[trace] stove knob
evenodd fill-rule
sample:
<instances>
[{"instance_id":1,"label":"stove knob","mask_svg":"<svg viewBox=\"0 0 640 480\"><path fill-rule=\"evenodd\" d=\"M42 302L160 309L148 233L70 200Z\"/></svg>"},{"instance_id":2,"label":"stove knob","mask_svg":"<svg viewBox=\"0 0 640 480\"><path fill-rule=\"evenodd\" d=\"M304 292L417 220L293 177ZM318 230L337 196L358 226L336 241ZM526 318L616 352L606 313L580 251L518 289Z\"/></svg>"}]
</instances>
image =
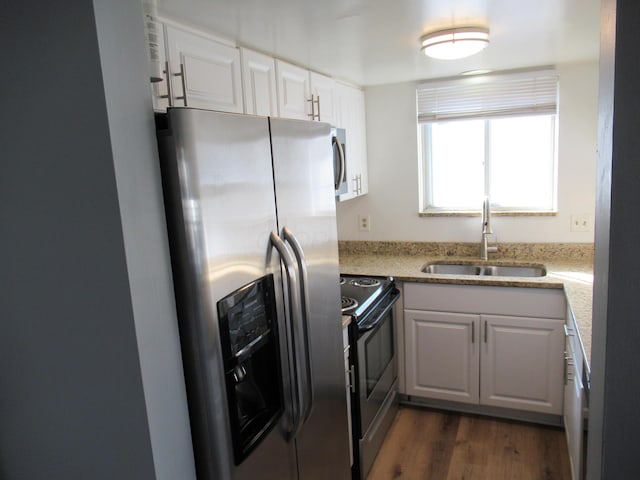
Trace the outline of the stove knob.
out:
<instances>
[{"instance_id":1,"label":"stove knob","mask_svg":"<svg viewBox=\"0 0 640 480\"><path fill-rule=\"evenodd\" d=\"M245 368L241 365L235 367L232 375L235 382L237 384L243 381L247 373Z\"/></svg>"}]
</instances>

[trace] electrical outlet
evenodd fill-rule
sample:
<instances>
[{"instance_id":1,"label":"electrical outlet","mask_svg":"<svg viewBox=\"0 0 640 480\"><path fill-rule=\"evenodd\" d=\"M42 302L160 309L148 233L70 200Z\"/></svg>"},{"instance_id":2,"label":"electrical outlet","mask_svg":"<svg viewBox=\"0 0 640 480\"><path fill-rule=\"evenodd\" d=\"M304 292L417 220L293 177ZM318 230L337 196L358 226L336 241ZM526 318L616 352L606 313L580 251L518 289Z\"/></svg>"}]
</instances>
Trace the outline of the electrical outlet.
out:
<instances>
[{"instance_id":1,"label":"electrical outlet","mask_svg":"<svg viewBox=\"0 0 640 480\"><path fill-rule=\"evenodd\" d=\"M368 215L359 215L358 218L359 231L364 232L370 232L370 216Z\"/></svg>"},{"instance_id":2,"label":"electrical outlet","mask_svg":"<svg viewBox=\"0 0 640 480\"><path fill-rule=\"evenodd\" d=\"M571 226L570 230L576 232L588 232L593 231L593 218L591 214L572 214L571 217Z\"/></svg>"}]
</instances>

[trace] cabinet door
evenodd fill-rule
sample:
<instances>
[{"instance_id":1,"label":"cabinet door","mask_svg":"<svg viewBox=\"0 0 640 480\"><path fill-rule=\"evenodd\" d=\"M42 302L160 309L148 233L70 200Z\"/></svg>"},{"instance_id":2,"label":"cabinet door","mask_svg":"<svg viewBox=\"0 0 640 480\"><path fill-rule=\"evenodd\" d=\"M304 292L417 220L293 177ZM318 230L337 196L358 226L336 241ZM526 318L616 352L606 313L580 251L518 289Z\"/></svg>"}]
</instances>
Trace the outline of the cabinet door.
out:
<instances>
[{"instance_id":1,"label":"cabinet door","mask_svg":"<svg viewBox=\"0 0 640 480\"><path fill-rule=\"evenodd\" d=\"M335 97L336 84L334 79L314 72L310 72L310 85L314 103L313 110L315 116L314 120L325 122L336 126Z\"/></svg>"},{"instance_id":2,"label":"cabinet door","mask_svg":"<svg viewBox=\"0 0 640 480\"><path fill-rule=\"evenodd\" d=\"M481 367L481 381L480 404L524 410L558 415L562 414L563 391L564 347L564 321L536 318L486 315L481 315L482 330Z\"/></svg>"},{"instance_id":3,"label":"cabinet door","mask_svg":"<svg viewBox=\"0 0 640 480\"><path fill-rule=\"evenodd\" d=\"M241 50L243 87L245 103L245 113L256 115L277 117L277 93L275 69L275 61L272 57L243 48Z\"/></svg>"},{"instance_id":4,"label":"cabinet door","mask_svg":"<svg viewBox=\"0 0 640 480\"><path fill-rule=\"evenodd\" d=\"M569 373L572 369L567 365L567 382L564 388L564 418L568 449L573 480L582 480L583 448L583 427L584 419L583 415L585 396L584 388L581 379L573 374Z\"/></svg>"},{"instance_id":5,"label":"cabinet door","mask_svg":"<svg viewBox=\"0 0 640 480\"><path fill-rule=\"evenodd\" d=\"M210 39L169 26L166 28L167 51L172 83L172 101L174 106L184 106L238 113L243 113L243 104L240 55L239 49L218 43Z\"/></svg>"},{"instance_id":6,"label":"cabinet door","mask_svg":"<svg viewBox=\"0 0 640 480\"><path fill-rule=\"evenodd\" d=\"M160 62L162 73L162 77L161 81L151 83L153 106L154 111L159 112L165 112L169 105L167 83L168 79L166 69L166 63L167 61L165 45L165 32L164 25L156 21L146 20L155 24L155 32L158 36L157 47L158 61Z\"/></svg>"},{"instance_id":7,"label":"cabinet door","mask_svg":"<svg viewBox=\"0 0 640 480\"><path fill-rule=\"evenodd\" d=\"M583 370L583 360L581 347L575 329L575 323L571 309L568 309L565 345L565 374L564 397L564 420L567 443L573 480L581 480L583 476L582 468L583 464L584 434L584 411L586 399L582 378Z\"/></svg>"},{"instance_id":8,"label":"cabinet door","mask_svg":"<svg viewBox=\"0 0 640 480\"><path fill-rule=\"evenodd\" d=\"M368 177L367 160L364 92L355 87L339 83L336 86L336 124L346 130L346 146L348 191L339 197L340 201L348 200L368 193Z\"/></svg>"},{"instance_id":9,"label":"cabinet door","mask_svg":"<svg viewBox=\"0 0 640 480\"><path fill-rule=\"evenodd\" d=\"M276 59L276 69L279 117L306 120L310 120L310 96L309 73L306 69Z\"/></svg>"},{"instance_id":10,"label":"cabinet door","mask_svg":"<svg viewBox=\"0 0 640 480\"><path fill-rule=\"evenodd\" d=\"M406 392L409 395L477 404L479 395L479 369L478 362L479 356L477 323L479 319L478 315L409 310L405 309L404 320L405 324Z\"/></svg>"},{"instance_id":11,"label":"cabinet door","mask_svg":"<svg viewBox=\"0 0 640 480\"><path fill-rule=\"evenodd\" d=\"M352 172L350 176L352 183L355 182L355 196L361 196L368 193L368 176L367 157L366 134L365 101L365 95L363 91L359 89L353 89L352 96L353 121L352 128L353 132L350 144L354 144L351 149L354 157Z\"/></svg>"}]
</instances>

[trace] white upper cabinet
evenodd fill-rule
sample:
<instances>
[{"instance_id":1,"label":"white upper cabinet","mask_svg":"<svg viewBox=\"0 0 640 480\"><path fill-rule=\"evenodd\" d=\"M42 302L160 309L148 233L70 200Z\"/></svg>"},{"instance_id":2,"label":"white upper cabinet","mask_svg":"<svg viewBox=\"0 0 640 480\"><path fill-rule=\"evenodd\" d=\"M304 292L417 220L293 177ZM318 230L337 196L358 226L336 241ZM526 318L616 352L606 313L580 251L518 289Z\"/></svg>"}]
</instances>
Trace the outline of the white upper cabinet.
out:
<instances>
[{"instance_id":1,"label":"white upper cabinet","mask_svg":"<svg viewBox=\"0 0 640 480\"><path fill-rule=\"evenodd\" d=\"M163 112L169 105L169 98L167 84L168 78L166 69L167 65L167 61L165 41L165 29L164 25L157 21L153 21L155 28L154 32L158 37L153 46L157 46L158 60L161 66L161 81L151 83L153 105L154 111ZM151 20L147 20L147 22L151 22Z\"/></svg>"},{"instance_id":2,"label":"white upper cabinet","mask_svg":"<svg viewBox=\"0 0 640 480\"><path fill-rule=\"evenodd\" d=\"M336 119L336 126L346 129L346 146L348 191L339 197L340 202L364 195L368 193L368 177L365 114L365 101L364 92L359 88L337 82L335 91Z\"/></svg>"},{"instance_id":3,"label":"white upper cabinet","mask_svg":"<svg viewBox=\"0 0 640 480\"><path fill-rule=\"evenodd\" d=\"M349 190L340 200L351 198L367 193L366 143L364 101L364 92L356 87L336 82L333 78L246 48L238 48L207 34L176 23L169 19L160 19L152 22L159 36L157 50L163 70L161 81L151 84L154 111L165 111L168 106L178 107L185 106L237 113L325 122L346 129L350 159L347 163Z\"/></svg>"},{"instance_id":4,"label":"white upper cabinet","mask_svg":"<svg viewBox=\"0 0 640 480\"><path fill-rule=\"evenodd\" d=\"M310 104L311 96L308 70L277 59L275 59L276 69L279 117L306 120L310 120Z\"/></svg>"},{"instance_id":5,"label":"white upper cabinet","mask_svg":"<svg viewBox=\"0 0 640 480\"><path fill-rule=\"evenodd\" d=\"M243 85L245 109L245 113L256 115L278 117L278 106L276 80L275 66L275 62L274 58L242 47L241 52Z\"/></svg>"},{"instance_id":6,"label":"white upper cabinet","mask_svg":"<svg viewBox=\"0 0 640 480\"><path fill-rule=\"evenodd\" d=\"M166 26L167 55L171 81L170 103L174 106L185 106L238 113L244 113L243 103L240 54L237 48L221 44L206 37L202 36L170 26Z\"/></svg>"},{"instance_id":7,"label":"white upper cabinet","mask_svg":"<svg viewBox=\"0 0 640 480\"><path fill-rule=\"evenodd\" d=\"M328 123L335 126L336 124L336 102L335 98L336 94L336 83L334 79L314 72L309 73L311 92L311 116L309 119Z\"/></svg>"}]
</instances>

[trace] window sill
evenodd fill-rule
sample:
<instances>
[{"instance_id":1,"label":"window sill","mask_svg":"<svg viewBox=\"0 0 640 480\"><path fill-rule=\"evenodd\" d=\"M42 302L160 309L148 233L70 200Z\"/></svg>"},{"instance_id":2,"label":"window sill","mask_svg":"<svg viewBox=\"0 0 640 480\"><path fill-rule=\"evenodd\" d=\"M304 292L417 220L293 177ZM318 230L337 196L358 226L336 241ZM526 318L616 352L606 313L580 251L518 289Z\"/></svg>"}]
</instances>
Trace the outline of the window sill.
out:
<instances>
[{"instance_id":1,"label":"window sill","mask_svg":"<svg viewBox=\"0 0 640 480\"><path fill-rule=\"evenodd\" d=\"M449 211L445 210L440 210L436 211L432 211L420 212L417 214L421 217L481 217L481 211L463 211L453 210ZM511 216L515 217L530 216L536 216L540 217L545 216L557 216L558 212L556 211L495 211L491 210L491 216L505 216L503 217Z\"/></svg>"}]
</instances>

